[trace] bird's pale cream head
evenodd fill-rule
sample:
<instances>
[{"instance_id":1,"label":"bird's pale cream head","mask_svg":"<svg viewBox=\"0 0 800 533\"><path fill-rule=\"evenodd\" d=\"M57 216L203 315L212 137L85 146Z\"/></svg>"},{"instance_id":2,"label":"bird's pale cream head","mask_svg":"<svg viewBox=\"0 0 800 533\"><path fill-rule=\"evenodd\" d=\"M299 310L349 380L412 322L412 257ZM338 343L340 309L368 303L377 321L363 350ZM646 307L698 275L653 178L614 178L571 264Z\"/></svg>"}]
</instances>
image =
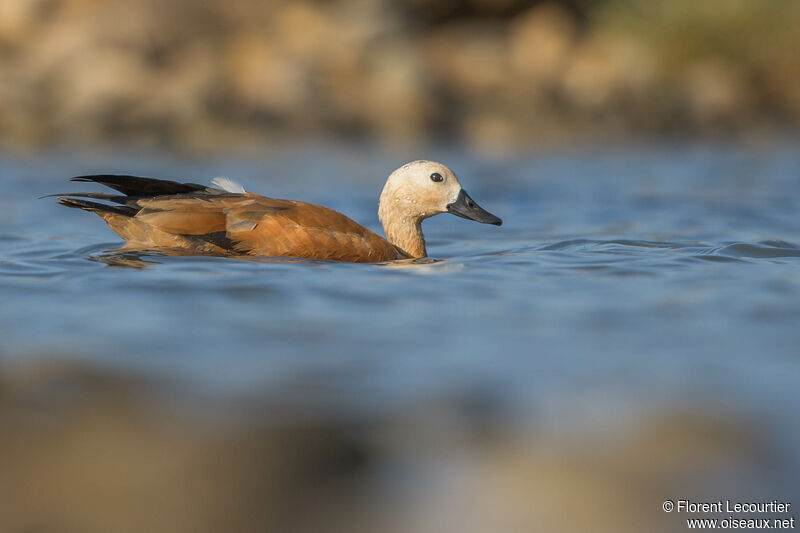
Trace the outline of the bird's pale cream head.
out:
<instances>
[{"instance_id":1,"label":"bird's pale cream head","mask_svg":"<svg viewBox=\"0 0 800 533\"><path fill-rule=\"evenodd\" d=\"M380 198L379 215L384 223L388 218L401 216L419 221L434 215L447 212L466 218L484 223L500 225L501 220L482 209L466 194L453 171L441 163L424 160L418 160L406 164L394 171L388 178Z\"/></svg>"},{"instance_id":2,"label":"bird's pale cream head","mask_svg":"<svg viewBox=\"0 0 800 533\"><path fill-rule=\"evenodd\" d=\"M431 161L419 160L405 164L393 172L387 180L381 196L381 211L390 210L394 212L402 212L404 216L421 220L447 211L447 205L455 201L461 189L461 185L453 172L443 164Z\"/></svg>"},{"instance_id":3,"label":"bird's pale cream head","mask_svg":"<svg viewBox=\"0 0 800 533\"><path fill-rule=\"evenodd\" d=\"M387 180L380 198L379 216L389 241L412 257L425 257L427 253L421 229L421 221L437 214L448 212L461 217L485 223L500 225L503 221L479 207L462 188L455 174L443 164L431 161L419 160L405 164L392 173Z\"/></svg>"}]
</instances>

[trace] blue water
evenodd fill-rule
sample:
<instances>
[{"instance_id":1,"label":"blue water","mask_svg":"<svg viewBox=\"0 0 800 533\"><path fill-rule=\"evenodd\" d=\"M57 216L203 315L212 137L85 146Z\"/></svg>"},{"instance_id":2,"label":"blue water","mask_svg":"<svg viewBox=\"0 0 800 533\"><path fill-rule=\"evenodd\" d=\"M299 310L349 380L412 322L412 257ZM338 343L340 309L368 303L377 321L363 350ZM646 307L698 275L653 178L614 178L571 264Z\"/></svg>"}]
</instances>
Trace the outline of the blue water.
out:
<instances>
[{"instance_id":1,"label":"blue water","mask_svg":"<svg viewBox=\"0 0 800 533\"><path fill-rule=\"evenodd\" d=\"M311 392L331 408L352 414L375 413L454 392L484 390L499 398L509 417L589 426L654 410L678 408L731 413L768 423L770 435L789 449L800 442L796 420L800 379L800 153L789 143L759 147L705 145L588 147L520 155L482 156L456 150L401 154L343 146L305 147L240 157L185 158L160 154L50 152L28 156L9 154L0 161L0 356L8 361L64 359L165 378L216 394L272 394L302 401ZM92 188L67 182L69 176L98 172L125 173L208 182L217 175L228 175L253 192L329 205L380 233L375 207L386 175L409 158L436 158L450 165L475 201L505 221L500 229L443 214L423 224L433 263L410 266L261 262L209 257L168 257L155 254L115 254L121 243L97 216L60 207L39 195ZM790 455L800 463L799 446ZM294 390L297 381L312 389Z\"/></svg>"}]
</instances>

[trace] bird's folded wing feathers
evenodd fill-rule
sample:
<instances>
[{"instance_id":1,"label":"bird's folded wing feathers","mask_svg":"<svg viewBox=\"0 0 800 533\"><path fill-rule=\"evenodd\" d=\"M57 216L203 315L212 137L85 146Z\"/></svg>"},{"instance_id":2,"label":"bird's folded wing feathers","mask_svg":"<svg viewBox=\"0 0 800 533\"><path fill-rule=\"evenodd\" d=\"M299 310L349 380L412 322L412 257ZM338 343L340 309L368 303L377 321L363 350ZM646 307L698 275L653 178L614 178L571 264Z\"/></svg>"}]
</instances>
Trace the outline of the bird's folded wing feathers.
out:
<instances>
[{"instance_id":1,"label":"bird's folded wing feathers","mask_svg":"<svg viewBox=\"0 0 800 533\"><path fill-rule=\"evenodd\" d=\"M383 258L396 258L396 249L382 238L339 212L320 206L295 201L274 199L250 194L231 196L208 196L160 197L138 201L142 208L135 218L162 231L172 234L200 236L225 232L237 251L245 253L352 260L372 258L376 255Z\"/></svg>"},{"instance_id":2,"label":"bird's folded wing feathers","mask_svg":"<svg viewBox=\"0 0 800 533\"><path fill-rule=\"evenodd\" d=\"M136 219L168 233L184 235L198 235L226 230L226 218L223 208L218 203L195 198L167 198L144 199L138 202L142 208L136 216Z\"/></svg>"}]
</instances>

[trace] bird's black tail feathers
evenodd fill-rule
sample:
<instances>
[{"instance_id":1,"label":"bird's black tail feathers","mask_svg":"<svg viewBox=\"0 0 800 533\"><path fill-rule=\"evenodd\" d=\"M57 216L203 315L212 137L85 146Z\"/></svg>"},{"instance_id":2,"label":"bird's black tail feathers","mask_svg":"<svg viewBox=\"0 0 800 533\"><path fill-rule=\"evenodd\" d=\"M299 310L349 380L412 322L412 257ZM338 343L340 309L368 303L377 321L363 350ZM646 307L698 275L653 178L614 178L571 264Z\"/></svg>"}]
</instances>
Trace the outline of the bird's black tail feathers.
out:
<instances>
[{"instance_id":1,"label":"bird's black tail feathers","mask_svg":"<svg viewBox=\"0 0 800 533\"><path fill-rule=\"evenodd\" d=\"M72 178L71 181L82 182L93 182L101 184L118 191L127 196L142 197L152 197L165 195L182 194L206 190L207 186L191 183L181 183L174 181L124 175L87 175Z\"/></svg>"},{"instance_id":2,"label":"bird's black tail feathers","mask_svg":"<svg viewBox=\"0 0 800 533\"><path fill-rule=\"evenodd\" d=\"M81 209L101 213L115 213L127 216L134 216L139 210L126 206L121 206L105 204L72 198L64 197L58 197L59 204L68 207Z\"/></svg>"},{"instance_id":3,"label":"bird's black tail feathers","mask_svg":"<svg viewBox=\"0 0 800 533\"><path fill-rule=\"evenodd\" d=\"M128 216L134 216L140 209L136 202L140 199L168 195L184 194L202 191L206 191L207 187L202 185L191 183L180 183L174 181L124 175L104 175L90 175L74 177L70 181L99 183L115 190L123 194L95 193L88 192L51 194L42 197L58 197L60 205L97 212L112 212ZM105 200L120 205L112 205L77 199L86 198Z\"/></svg>"}]
</instances>

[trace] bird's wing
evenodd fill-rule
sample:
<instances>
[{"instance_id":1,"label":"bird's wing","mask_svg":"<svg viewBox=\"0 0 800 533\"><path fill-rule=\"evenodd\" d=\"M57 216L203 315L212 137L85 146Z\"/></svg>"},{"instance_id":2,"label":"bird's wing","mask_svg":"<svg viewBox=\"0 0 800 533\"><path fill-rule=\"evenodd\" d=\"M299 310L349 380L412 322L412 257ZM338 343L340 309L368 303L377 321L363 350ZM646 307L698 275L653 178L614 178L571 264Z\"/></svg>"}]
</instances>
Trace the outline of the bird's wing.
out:
<instances>
[{"instance_id":1,"label":"bird's wing","mask_svg":"<svg viewBox=\"0 0 800 533\"><path fill-rule=\"evenodd\" d=\"M251 254L349 261L383 261L397 259L399 255L397 249L383 238L335 210L303 202L274 199L248 193L242 197L221 199L227 222L227 236L236 243L237 249Z\"/></svg>"},{"instance_id":2,"label":"bird's wing","mask_svg":"<svg viewBox=\"0 0 800 533\"><path fill-rule=\"evenodd\" d=\"M372 262L393 260L403 256L396 248L383 238L335 210L309 203L269 198L251 193L214 195L190 193L143 199L137 202L141 208L134 218L138 221L165 233L184 236L193 236L223 246L222 235L230 252L263 256L277 256L361 262Z\"/></svg>"}]
</instances>

